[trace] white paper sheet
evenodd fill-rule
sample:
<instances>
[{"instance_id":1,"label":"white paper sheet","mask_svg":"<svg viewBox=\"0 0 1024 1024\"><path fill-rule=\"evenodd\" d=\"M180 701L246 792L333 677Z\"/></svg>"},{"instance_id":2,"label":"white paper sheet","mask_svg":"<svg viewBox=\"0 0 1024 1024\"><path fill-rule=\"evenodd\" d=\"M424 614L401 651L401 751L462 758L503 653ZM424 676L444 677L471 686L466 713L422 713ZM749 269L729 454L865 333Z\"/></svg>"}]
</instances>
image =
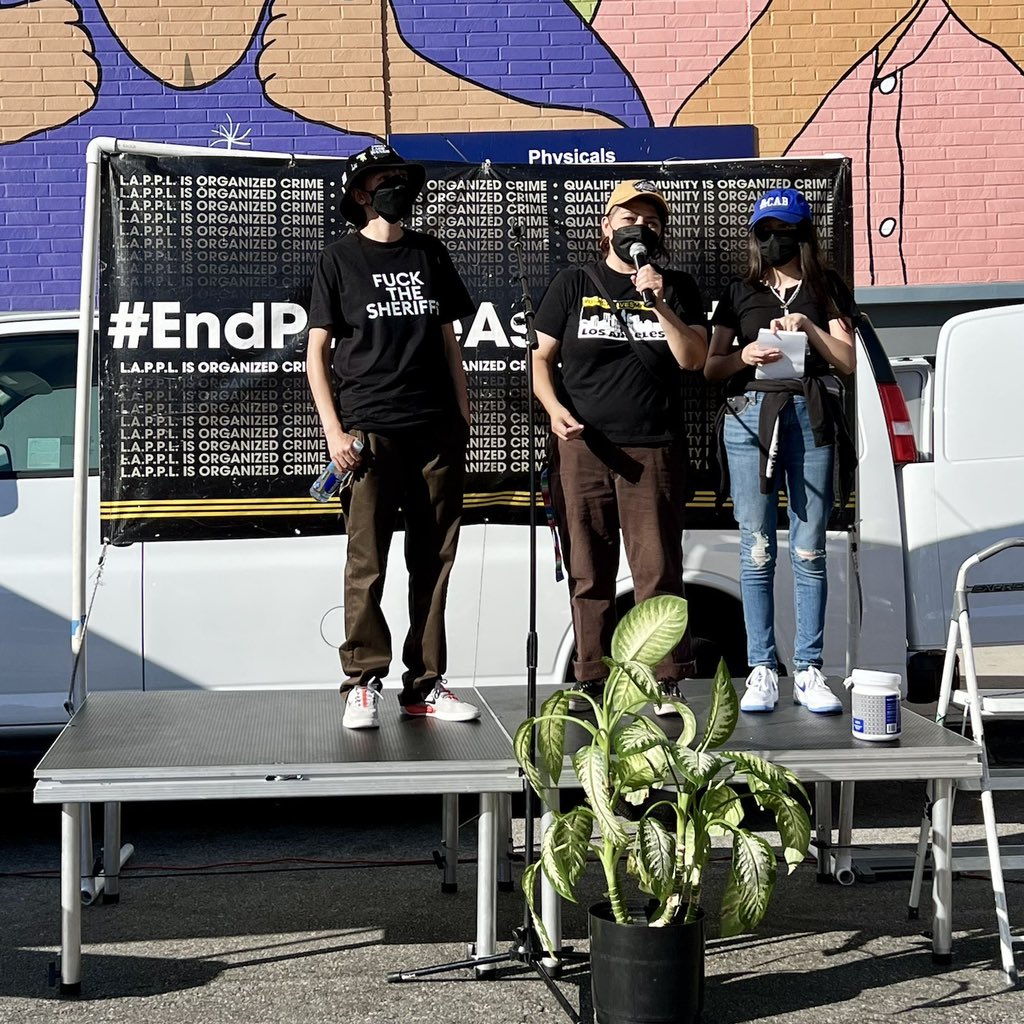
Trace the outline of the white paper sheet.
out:
<instances>
[{"instance_id":1,"label":"white paper sheet","mask_svg":"<svg viewBox=\"0 0 1024 1024\"><path fill-rule=\"evenodd\" d=\"M799 379L803 377L807 342L807 333L780 331L777 335L767 329L761 329L756 342L763 348L778 348L783 356L777 361L756 366L755 379Z\"/></svg>"}]
</instances>

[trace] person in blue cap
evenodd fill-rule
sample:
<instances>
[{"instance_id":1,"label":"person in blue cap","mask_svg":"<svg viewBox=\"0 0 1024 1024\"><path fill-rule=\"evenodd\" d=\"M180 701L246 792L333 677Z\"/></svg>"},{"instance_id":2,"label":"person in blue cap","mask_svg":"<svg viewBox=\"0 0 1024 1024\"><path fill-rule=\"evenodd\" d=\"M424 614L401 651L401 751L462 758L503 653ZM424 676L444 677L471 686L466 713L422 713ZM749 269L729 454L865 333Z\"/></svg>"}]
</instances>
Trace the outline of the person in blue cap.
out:
<instances>
[{"instance_id":1,"label":"person in blue cap","mask_svg":"<svg viewBox=\"0 0 1024 1024\"><path fill-rule=\"evenodd\" d=\"M750 671L740 705L744 712L773 712L779 699L778 668L774 627L774 580L777 551L777 496L783 480L788 501L790 559L794 578L795 620L793 700L815 713L833 714L842 711L822 672L827 581L825 548L826 530L837 488L843 502L855 459L842 405L840 376L849 376L855 368L853 323L856 313L853 297L841 278L823 264L810 205L797 189L784 188L768 191L755 202L749 224L747 274L730 282L712 316L713 333L705 369L706 379L726 382L726 402L721 419L720 442L724 442L731 497L741 536L741 587Z\"/></svg>"}]
</instances>

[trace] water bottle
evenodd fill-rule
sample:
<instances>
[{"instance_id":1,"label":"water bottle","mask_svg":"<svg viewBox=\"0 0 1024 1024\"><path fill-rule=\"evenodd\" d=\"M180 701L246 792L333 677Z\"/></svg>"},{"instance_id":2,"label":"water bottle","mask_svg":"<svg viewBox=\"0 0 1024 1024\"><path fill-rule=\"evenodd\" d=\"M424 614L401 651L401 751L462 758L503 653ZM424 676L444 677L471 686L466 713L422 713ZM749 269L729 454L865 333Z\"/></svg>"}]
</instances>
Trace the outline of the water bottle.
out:
<instances>
[{"instance_id":1,"label":"water bottle","mask_svg":"<svg viewBox=\"0 0 1024 1024\"><path fill-rule=\"evenodd\" d=\"M344 487L349 483L353 474L351 470L341 473L337 468L332 459L312 485L309 492L311 496L318 501L324 503L328 502ZM358 453L362 453L364 446L358 439L353 442L353 450Z\"/></svg>"}]
</instances>

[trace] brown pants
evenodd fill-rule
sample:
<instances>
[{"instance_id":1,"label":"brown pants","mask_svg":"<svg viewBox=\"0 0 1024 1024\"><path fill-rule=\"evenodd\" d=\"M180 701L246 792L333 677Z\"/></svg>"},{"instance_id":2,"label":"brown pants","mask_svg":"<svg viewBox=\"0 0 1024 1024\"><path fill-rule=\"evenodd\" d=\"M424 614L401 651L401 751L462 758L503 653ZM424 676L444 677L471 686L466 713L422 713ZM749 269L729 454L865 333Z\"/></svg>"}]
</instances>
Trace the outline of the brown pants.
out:
<instances>
[{"instance_id":1,"label":"brown pants","mask_svg":"<svg viewBox=\"0 0 1024 1024\"><path fill-rule=\"evenodd\" d=\"M343 688L388 674L392 657L391 634L381 608L389 550L400 507L405 519L405 559L409 577L409 630L403 646L403 704L415 702L446 672L447 654L444 614L448 583L456 552L461 519L465 473L466 430L455 427L385 436L358 432L364 442L363 467L342 499L349 539L344 582L346 639L340 648L341 665L349 679Z\"/></svg>"},{"instance_id":2,"label":"brown pants","mask_svg":"<svg viewBox=\"0 0 1024 1024\"><path fill-rule=\"evenodd\" d=\"M551 489L561 535L567 569L577 654L574 669L578 681L600 680L608 674L601 657L610 653L612 634L616 624L616 580L619 564L620 530L633 580L636 602L658 595L684 596L682 542L685 495L686 451L683 441L652 447L619 447L603 439L585 437L569 441L553 439ZM654 669L657 679L674 681L692 673L689 635Z\"/></svg>"}]
</instances>

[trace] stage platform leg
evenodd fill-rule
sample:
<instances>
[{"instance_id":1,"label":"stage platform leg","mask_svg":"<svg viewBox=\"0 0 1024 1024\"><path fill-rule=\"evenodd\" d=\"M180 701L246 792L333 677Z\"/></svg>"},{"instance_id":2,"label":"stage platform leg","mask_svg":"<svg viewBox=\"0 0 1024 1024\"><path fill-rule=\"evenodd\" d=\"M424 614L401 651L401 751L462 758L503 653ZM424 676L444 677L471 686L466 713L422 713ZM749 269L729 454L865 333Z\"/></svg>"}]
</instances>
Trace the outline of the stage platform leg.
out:
<instances>
[{"instance_id":1,"label":"stage platform leg","mask_svg":"<svg viewBox=\"0 0 1024 1024\"><path fill-rule=\"evenodd\" d=\"M831 870L834 878L840 885L852 885L856 879L852 865L852 837L856 783L851 781L845 781L840 784L839 814L837 844Z\"/></svg>"},{"instance_id":2,"label":"stage platform leg","mask_svg":"<svg viewBox=\"0 0 1024 1024\"><path fill-rule=\"evenodd\" d=\"M512 795L508 793L503 793L498 795L498 838L497 887L499 892L511 892L514 888L511 866L511 857L513 850L512 821Z\"/></svg>"},{"instance_id":3,"label":"stage platform leg","mask_svg":"<svg viewBox=\"0 0 1024 1024\"><path fill-rule=\"evenodd\" d=\"M932 814L933 900L932 954L934 963L949 964L952 960L952 873L951 856L953 779L935 779L933 783Z\"/></svg>"},{"instance_id":4,"label":"stage platform leg","mask_svg":"<svg viewBox=\"0 0 1024 1024\"><path fill-rule=\"evenodd\" d=\"M459 851L459 828L458 823L459 799L457 794L444 794L442 812L442 830L443 878L441 886L441 893L457 893L457 875Z\"/></svg>"},{"instance_id":5,"label":"stage platform leg","mask_svg":"<svg viewBox=\"0 0 1024 1024\"><path fill-rule=\"evenodd\" d=\"M832 783L825 781L815 782L814 819L817 865L817 881L824 881L831 878L832 829Z\"/></svg>"},{"instance_id":6,"label":"stage platform leg","mask_svg":"<svg viewBox=\"0 0 1024 1024\"><path fill-rule=\"evenodd\" d=\"M477 935L473 955L474 960L494 956L496 951L497 857L498 830L497 826L499 795L494 793L481 793L478 823L477 858L478 879L477 902ZM495 966L482 964L475 969L477 976L492 972Z\"/></svg>"},{"instance_id":7,"label":"stage platform leg","mask_svg":"<svg viewBox=\"0 0 1024 1024\"><path fill-rule=\"evenodd\" d=\"M115 903L119 901L119 875L122 863L121 850L121 808L119 803L107 802L104 806L103 876L102 903Z\"/></svg>"},{"instance_id":8,"label":"stage platform leg","mask_svg":"<svg viewBox=\"0 0 1024 1024\"><path fill-rule=\"evenodd\" d=\"M61 804L61 930L60 991L62 995L76 995L80 992L81 980L81 953L82 893L80 868L82 815L89 812L89 806L76 803Z\"/></svg>"}]
</instances>

